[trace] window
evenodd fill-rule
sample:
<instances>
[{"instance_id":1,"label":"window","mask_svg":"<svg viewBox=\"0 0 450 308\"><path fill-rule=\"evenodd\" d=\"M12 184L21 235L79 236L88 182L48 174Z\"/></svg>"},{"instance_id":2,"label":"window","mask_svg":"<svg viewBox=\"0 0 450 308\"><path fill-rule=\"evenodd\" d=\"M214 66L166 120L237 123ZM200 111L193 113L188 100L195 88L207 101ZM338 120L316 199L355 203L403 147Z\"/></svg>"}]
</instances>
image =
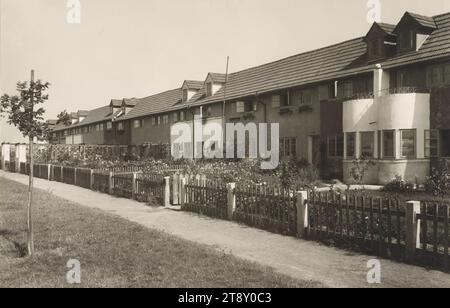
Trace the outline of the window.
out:
<instances>
[{"instance_id":1,"label":"window","mask_svg":"<svg viewBox=\"0 0 450 308\"><path fill-rule=\"evenodd\" d=\"M185 115L184 111L181 111L180 114L180 121L185 121Z\"/></svg>"},{"instance_id":2,"label":"window","mask_svg":"<svg viewBox=\"0 0 450 308\"><path fill-rule=\"evenodd\" d=\"M425 157L438 157L438 139L439 135L438 130L426 130L425 133Z\"/></svg>"},{"instance_id":3,"label":"window","mask_svg":"<svg viewBox=\"0 0 450 308\"><path fill-rule=\"evenodd\" d=\"M408 76L409 75L407 70L402 70L397 72L397 88L408 87L410 84Z\"/></svg>"},{"instance_id":4,"label":"window","mask_svg":"<svg viewBox=\"0 0 450 308\"><path fill-rule=\"evenodd\" d=\"M161 116L158 116L157 119L157 125L161 125L162 121L161 123Z\"/></svg>"},{"instance_id":5,"label":"window","mask_svg":"<svg viewBox=\"0 0 450 308\"><path fill-rule=\"evenodd\" d=\"M152 117L151 120L152 125L155 126L156 124L156 117Z\"/></svg>"},{"instance_id":6,"label":"window","mask_svg":"<svg viewBox=\"0 0 450 308\"><path fill-rule=\"evenodd\" d=\"M212 115L212 108L210 105L208 108L207 106L205 113L204 111L204 116L207 117L211 117Z\"/></svg>"},{"instance_id":7,"label":"window","mask_svg":"<svg viewBox=\"0 0 450 308\"><path fill-rule=\"evenodd\" d=\"M211 82L208 82L207 85L206 90L206 94L208 97L213 95L213 89L212 89L213 87Z\"/></svg>"},{"instance_id":8,"label":"window","mask_svg":"<svg viewBox=\"0 0 450 308\"><path fill-rule=\"evenodd\" d=\"M356 155L356 133L347 133L346 136L346 152L347 158L354 158Z\"/></svg>"},{"instance_id":9,"label":"window","mask_svg":"<svg viewBox=\"0 0 450 308\"><path fill-rule=\"evenodd\" d=\"M272 95L272 108L279 108L281 105L281 96L279 95Z\"/></svg>"},{"instance_id":10,"label":"window","mask_svg":"<svg viewBox=\"0 0 450 308\"><path fill-rule=\"evenodd\" d=\"M119 122L117 125L117 130L120 131L124 131L124 126L123 122Z\"/></svg>"},{"instance_id":11,"label":"window","mask_svg":"<svg viewBox=\"0 0 450 308\"><path fill-rule=\"evenodd\" d=\"M104 124L102 123L98 125L100 126L100 131L104 131Z\"/></svg>"},{"instance_id":12,"label":"window","mask_svg":"<svg viewBox=\"0 0 450 308\"><path fill-rule=\"evenodd\" d=\"M176 122L174 123L178 122L178 113L175 112L173 115L173 122Z\"/></svg>"},{"instance_id":13,"label":"window","mask_svg":"<svg viewBox=\"0 0 450 308\"><path fill-rule=\"evenodd\" d=\"M427 68L427 86L429 87L433 87L446 85L450 85L450 64L444 65L441 64L439 65L432 66Z\"/></svg>"},{"instance_id":14,"label":"window","mask_svg":"<svg viewBox=\"0 0 450 308\"><path fill-rule=\"evenodd\" d=\"M134 120L133 125L134 128L141 128L143 125L143 121L141 120Z\"/></svg>"},{"instance_id":15,"label":"window","mask_svg":"<svg viewBox=\"0 0 450 308\"><path fill-rule=\"evenodd\" d=\"M450 85L450 64L446 64L448 65L445 65L444 72L444 81L445 85Z\"/></svg>"},{"instance_id":16,"label":"window","mask_svg":"<svg viewBox=\"0 0 450 308\"><path fill-rule=\"evenodd\" d=\"M414 130L401 130L401 157L408 158L415 158L416 154L415 146L416 142L416 131Z\"/></svg>"},{"instance_id":17,"label":"window","mask_svg":"<svg viewBox=\"0 0 450 308\"><path fill-rule=\"evenodd\" d=\"M405 51L410 50L414 48L415 39L415 35L414 31L407 31L400 33L399 40L400 51Z\"/></svg>"},{"instance_id":18,"label":"window","mask_svg":"<svg viewBox=\"0 0 450 308\"><path fill-rule=\"evenodd\" d=\"M297 146L297 142L296 138L280 138L280 157L296 157L297 155L297 150L296 152Z\"/></svg>"},{"instance_id":19,"label":"window","mask_svg":"<svg viewBox=\"0 0 450 308\"><path fill-rule=\"evenodd\" d=\"M364 157L369 158L373 158L374 154L374 132L362 132L361 135L361 156Z\"/></svg>"},{"instance_id":20,"label":"window","mask_svg":"<svg viewBox=\"0 0 450 308\"><path fill-rule=\"evenodd\" d=\"M188 100L188 89L183 89L183 102L187 102Z\"/></svg>"},{"instance_id":21,"label":"window","mask_svg":"<svg viewBox=\"0 0 450 308\"><path fill-rule=\"evenodd\" d=\"M236 105L236 113L244 113L245 111L245 102L241 101L235 103Z\"/></svg>"},{"instance_id":22,"label":"window","mask_svg":"<svg viewBox=\"0 0 450 308\"><path fill-rule=\"evenodd\" d=\"M303 90L301 93L301 104L312 104L313 102L313 93L312 89L306 89L308 90Z\"/></svg>"},{"instance_id":23,"label":"window","mask_svg":"<svg viewBox=\"0 0 450 308\"><path fill-rule=\"evenodd\" d=\"M169 115L164 115L163 118L163 124L169 124Z\"/></svg>"},{"instance_id":24,"label":"window","mask_svg":"<svg viewBox=\"0 0 450 308\"><path fill-rule=\"evenodd\" d=\"M383 131L382 134L383 154L383 158L395 158L395 131Z\"/></svg>"},{"instance_id":25,"label":"window","mask_svg":"<svg viewBox=\"0 0 450 308\"><path fill-rule=\"evenodd\" d=\"M338 135L336 136L329 136L328 139L328 156L331 157L343 157L343 152L344 144L343 135Z\"/></svg>"},{"instance_id":26,"label":"window","mask_svg":"<svg viewBox=\"0 0 450 308\"><path fill-rule=\"evenodd\" d=\"M342 97L347 98L348 98L352 97L354 93L353 92L353 82L351 81L347 81L342 84Z\"/></svg>"},{"instance_id":27,"label":"window","mask_svg":"<svg viewBox=\"0 0 450 308\"><path fill-rule=\"evenodd\" d=\"M112 122L108 122L106 123L107 125L106 126L107 130L111 130L112 128Z\"/></svg>"}]
</instances>

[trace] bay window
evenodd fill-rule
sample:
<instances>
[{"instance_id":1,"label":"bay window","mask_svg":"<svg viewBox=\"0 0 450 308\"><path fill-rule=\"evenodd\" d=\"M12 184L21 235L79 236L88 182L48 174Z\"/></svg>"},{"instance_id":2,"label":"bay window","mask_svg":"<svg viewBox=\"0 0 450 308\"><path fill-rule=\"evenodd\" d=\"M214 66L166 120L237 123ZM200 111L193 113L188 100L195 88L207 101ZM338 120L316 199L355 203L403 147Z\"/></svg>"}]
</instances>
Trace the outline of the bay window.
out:
<instances>
[{"instance_id":1,"label":"bay window","mask_svg":"<svg viewBox=\"0 0 450 308\"><path fill-rule=\"evenodd\" d=\"M355 158L356 154L356 133L346 133L346 154L347 158Z\"/></svg>"},{"instance_id":2,"label":"bay window","mask_svg":"<svg viewBox=\"0 0 450 308\"><path fill-rule=\"evenodd\" d=\"M373 158L374 156L374 132L361 132L361 156L367 158Z\"/></svg>"},{"instance_id":3,"label":"bay window","mask_svg":"<svg viewBox=\"0 0 450 308\"><path fill-rule=\"evenodd\" d=\"M382 132L383 156L383 158L395 158L395 131L393 130L387 130Z\"/></svg>"},{"instance_id":4,"label":"bay window","mask_svg":"<svg viewBox=\"0 0 450 308\"><path fill-rule=\"evenodd\" d=\"M415 158L416 156L416 131L414 130L402 130L400 131L401 139L401 157L406 158Z\"/></svg>"}]
</instances>

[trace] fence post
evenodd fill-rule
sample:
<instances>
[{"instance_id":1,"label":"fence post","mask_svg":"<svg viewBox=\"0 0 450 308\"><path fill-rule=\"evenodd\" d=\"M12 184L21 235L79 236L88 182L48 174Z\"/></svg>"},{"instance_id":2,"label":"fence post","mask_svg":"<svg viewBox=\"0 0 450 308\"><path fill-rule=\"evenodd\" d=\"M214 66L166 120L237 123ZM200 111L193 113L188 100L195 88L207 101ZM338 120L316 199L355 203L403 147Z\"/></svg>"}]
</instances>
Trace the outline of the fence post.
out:
<instances>
[{"instance_id":1,"label":"fence post","mask_svg":"<svg viewBox=\"0 0 450 308\"><path fill-rule=\"evenodd\" d=\"M94 174L94 170L92 169L90 169L90 189L93 190Z\"/></svg>"},{"instance_id":2,"label":"fence post","mask_svg":"<svg viewBox=\"0 0 450 308\"><path fill-rule=\"evenodd\" d=\"M173 205L178 205L180 204L179 199L179 187L180 175L177 173L176 172L173 176Z\"/></svg>"},{"instance_id":3,"label":"fence post","mask_svg":"<svg viewBox=\"0 0 450 308\"><path fill-rule=\"evenodd\" d=\"M61 166L61 183L64 183L64 166Z\"/></svg>"},{"instance_id":4,"label":"fence post","mask_svg":"<svg viewBox=\"0 0 450 308\"><path fill-rule=\"evenodd\" d=\"M415 257L416 249L420 247L420 219L417 219L417 215L421 213L420 205L420 201L408 201L406 204L406 258L408 262L414 261Z\"/></svg>"},{"instance_id":5,"label":"fence post","mask_svg":"<svg viewBox=\"0 0 450 308\"><path fill-rule=\"evenodd\" d=\"M77 185L77 168L74 168L74 185Z\"/></svg>"},{"instance_id":6,"label":"fence post","mask_svg":"<svg viewBox=\"0 0 450 308\"><path fill-rule=\"evenodd\" d=\"M227 186L228 193L227 194L227 199L228 205L227 203L228 213L228 218L229 220L233 220L234 213L236 208L236 197L235 192L236 184L234 183L228 183Z\"/></svg>"},{"instance_id":7,"label":"fence post","mask_svg":"<svg viewBox=\"0 0 450 308\"><path fill-rule=\"evenodd\" d=\"M180 200L181 198L180 203L182 207L186 202L186 178L182 177L180 180Z\"/></svg>"},{"instance_id":8,"label":"fence post","mask_svg":"<svg viewBox=\"0 0 450 308\"><path fill-rule=\"evenodd\" d=\"M164 177L165 188L164 189L164 205L165 207L169 207L170 205L170 177Z\"/></svg>"},{"instance_id":9,"label":"fence post","mask_svg":"<svg viewBox=\"0 0 450 308\"><path fill-rule=\"evenodd\" d=\"M48 164L48 181L51 181L51 177L52 179L51 175L52 167L51 169L51 164Z\"/></svg>"},{"instance_id":10,"label":"fence post","mask_svg":"<svg viewBox=\"0 0 450 308\"><path fill-rule=\"evenodd\" d=\"M309 226L309 217L308 212L307 191L298 191L297 194L297 232L298 237L302 238L306 237L307 233L307 230Z\"/></svg>"},{"instance_id":11,"label":"fence post","mask_svg":"<svg viewBox=\"0 0 450 308\"><path fill-rule=\"evenodd\" d=\"M113 172L110 171L109 176L109 194L112 195L113 193Z\"/></svg>"},{"instance_id":12,"label":"fence post","mask_svg":"<svg viewBox=\"0 0 450 308\"><path fill-rule=\"evenodd\" d=\"M137 177L137 173L135 172L133 173L132 182L132 200L135 200L136 199L136 195L137 185L136 187L137 182L136 181Z\"/></svg>"}]
</instances>

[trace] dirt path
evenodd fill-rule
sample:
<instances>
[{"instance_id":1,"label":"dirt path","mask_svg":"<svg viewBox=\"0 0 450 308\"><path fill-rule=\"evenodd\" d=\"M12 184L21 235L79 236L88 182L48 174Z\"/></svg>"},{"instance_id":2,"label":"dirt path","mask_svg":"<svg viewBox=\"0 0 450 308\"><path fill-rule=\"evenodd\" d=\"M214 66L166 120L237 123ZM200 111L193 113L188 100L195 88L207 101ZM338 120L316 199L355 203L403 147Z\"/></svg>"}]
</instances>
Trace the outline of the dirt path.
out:
<instances>
[{"instance_id":1,"label":"dirt path","mask_svg":"<svg viewBox=\"0 0 450 308\"><path fill-rule=\"evenodd\" d=\"M375 258L366 255L352 254L346 251L328 247L318 244L250 228L231 222L211 219L188 213L180 212L162 208L153 208L131 200L118 198L77 187L55 182L50 182L35 178L35 187L48 191L57 196L84 206L109 212L152 229L157 229L184 239L212 246L219 250L227 252L239 257L273 267L279 272L300 279L309 279L321 282L330 287L373 287L366 282L367 270L366 266L368 261ZM387 260L380 260L382 265L382 287L450 287L450 275L436 271L432 271ZM7 173L0 171L0 176L25 184L28 178L24 175Z\"/></svg>"}]
</instances>

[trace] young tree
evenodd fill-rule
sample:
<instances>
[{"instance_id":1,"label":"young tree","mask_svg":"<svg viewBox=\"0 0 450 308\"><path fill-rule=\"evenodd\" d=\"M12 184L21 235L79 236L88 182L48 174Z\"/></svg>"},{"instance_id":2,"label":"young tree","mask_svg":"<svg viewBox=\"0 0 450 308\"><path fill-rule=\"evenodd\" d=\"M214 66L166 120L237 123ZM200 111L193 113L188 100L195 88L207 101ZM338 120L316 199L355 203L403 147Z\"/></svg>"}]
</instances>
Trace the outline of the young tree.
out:
<instances>
[{"instance_id":1,"label":"young tree","mask_svg":"<svg viewBox=\"0 0 450 308\"><path fill-rule=\"evenodd\" d=\"M71 117L67 112L65 109L64 111L63 111L57 115L57 124L62 124L66 126L71 125Z\"/></svg>"},{"instance_id":2,"label":"young tree","mask_svg":"<svg viewBox=\"0 0 450 308\"><path fill-rule=\"evenodd\" d=\"M0 110L6 115L8 124L16 126L24 136L29 138L30 175L29 180L29 199L27 211L27 219L28 231L27 242L28 253L31 257L34 253L34 243L33 228L32 211L33 189L33 150L34 138L42 139L48 132L48 127L44 121L44 117L45 109L38 106L43 104L48 99L48 95L43 93L51 86L48 82L34 81L34 71L31 71L31 83L23 82L18 82L17 87L18 95L12 96L5 94L0 98Z\"/></svg>"}]
</instances>

